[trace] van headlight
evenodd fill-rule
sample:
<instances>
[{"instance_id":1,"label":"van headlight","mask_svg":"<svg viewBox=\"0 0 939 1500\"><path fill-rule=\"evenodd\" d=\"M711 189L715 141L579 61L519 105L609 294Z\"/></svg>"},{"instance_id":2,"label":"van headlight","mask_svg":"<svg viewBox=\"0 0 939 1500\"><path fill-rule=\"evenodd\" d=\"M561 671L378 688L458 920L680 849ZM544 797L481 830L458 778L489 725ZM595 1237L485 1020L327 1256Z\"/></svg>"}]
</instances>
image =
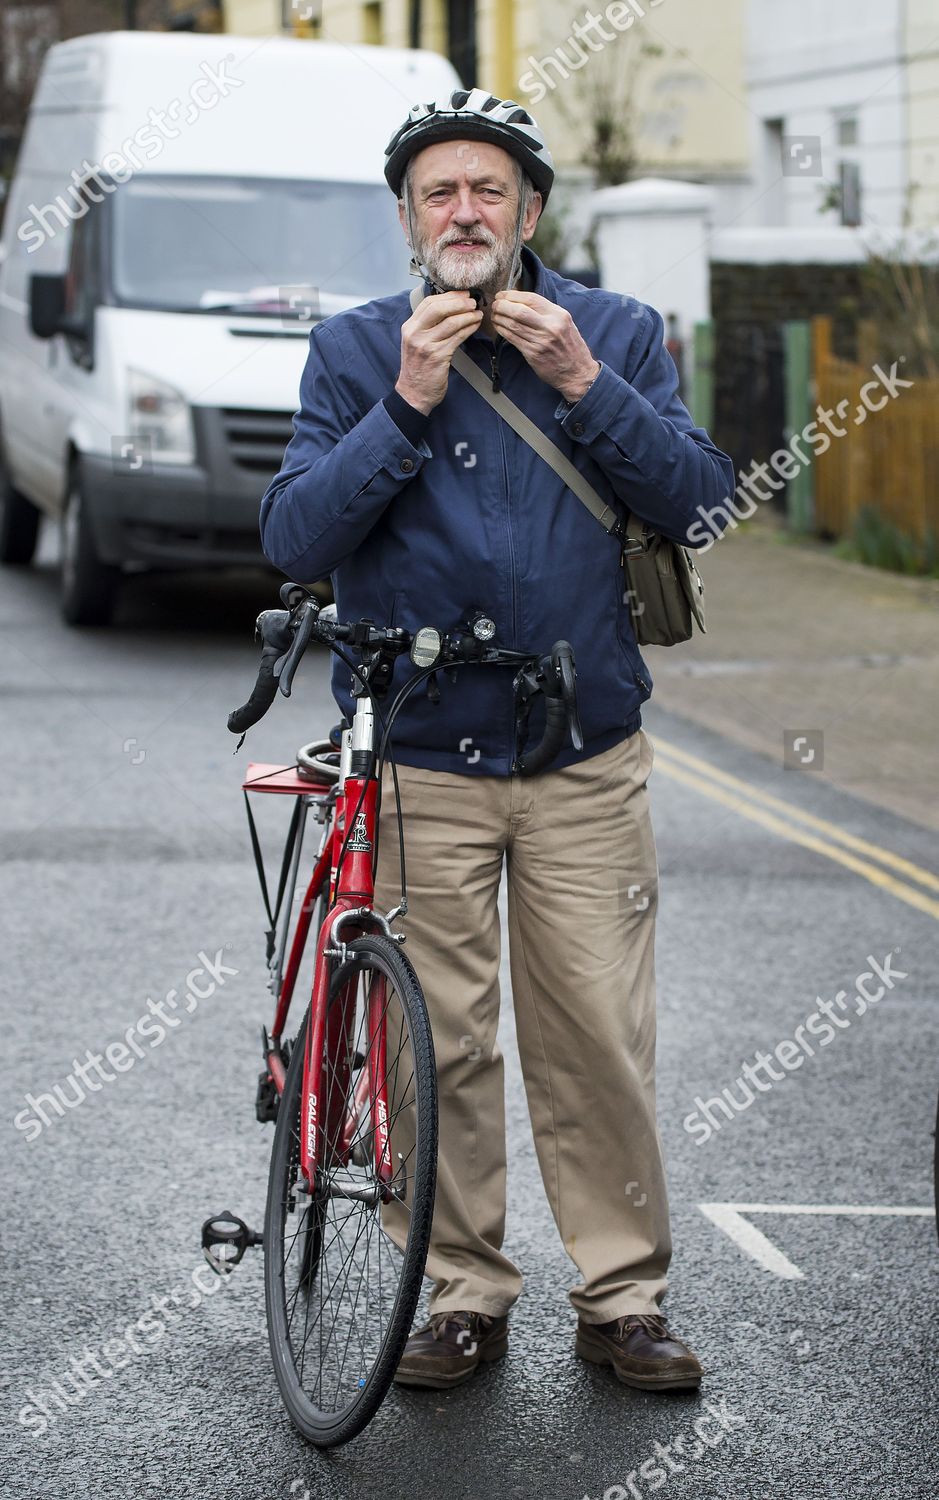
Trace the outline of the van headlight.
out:
<instances>
[{"instance_id":1,"label":"van headlight","mask_svg":"<svg viewBox=\"0 0 939 1500\"><path fill-rule=\"evenodd\" d=\"M128 369L129 435L143 440L142 451L155 462L184 464L195 462L195 444L191 408L180 391L154 376L135 369Z\"/></svg>"}]
</instances>

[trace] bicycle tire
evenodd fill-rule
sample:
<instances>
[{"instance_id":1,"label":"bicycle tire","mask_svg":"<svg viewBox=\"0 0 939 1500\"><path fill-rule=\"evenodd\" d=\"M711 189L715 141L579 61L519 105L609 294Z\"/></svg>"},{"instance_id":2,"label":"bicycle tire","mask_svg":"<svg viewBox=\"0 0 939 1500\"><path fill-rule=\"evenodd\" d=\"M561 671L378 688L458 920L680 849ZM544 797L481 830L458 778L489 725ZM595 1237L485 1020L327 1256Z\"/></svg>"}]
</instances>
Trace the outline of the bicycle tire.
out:
<instances>
[{"instance_id":1,"label":"bicycle tire","mask_svg":"<svg viewBox=\"0 0 939 1500\"><path fill-rule=\"evenodd\" d=\"M280 1394L293 1424L305 1439L319 1448L337 1447L358 1435L377 1412L390 1387L411 1328L420 1295L429 1242L435 1195L438 1133L436 1072L431 1031L423 994L414 969L396 944L382 934L367 934L347 944L345 960L335 964L329 987L329 1004L364 972L381 973L399 998L406 1025L412 1070L415 1144L407 1174L410 1192L408 1229L398 1274L393 1294L381 1275L382 1238L378 1238L379 1278L377 1301L393 1296L386 1325L372 1333L374 1349L366 1371L350 1372L349 1398L337 1410L325 1405L304 1387L313 1383L308 1324L310 1299L318 1277L326 1282L329 1250L340 1241L351 1212L336 1227L329 1219L334 1197L312 1199L305 1212L314 1214L312 1240L305 1216L293 1233L291 1229L297 1196L293 1191L298 1166L300 1100L309 1008L292 1052L277 1120L270 1167L264 1239L265 1297L270 1350ZM296 1292L291 1296L289 1259L301 1233L304 1237ZM302 1341L290 1337L301 1290L307 1299ZM321 1362L324 1314L318 1319ZM380 1236L389 1239L375 1210ZM332 1310L334 1281L326 1292ZM362 1237L361 1225L354 1240L357 1247ZM366 1253L372 1229L366 1233Z\"/></svg>"}]
</instances>

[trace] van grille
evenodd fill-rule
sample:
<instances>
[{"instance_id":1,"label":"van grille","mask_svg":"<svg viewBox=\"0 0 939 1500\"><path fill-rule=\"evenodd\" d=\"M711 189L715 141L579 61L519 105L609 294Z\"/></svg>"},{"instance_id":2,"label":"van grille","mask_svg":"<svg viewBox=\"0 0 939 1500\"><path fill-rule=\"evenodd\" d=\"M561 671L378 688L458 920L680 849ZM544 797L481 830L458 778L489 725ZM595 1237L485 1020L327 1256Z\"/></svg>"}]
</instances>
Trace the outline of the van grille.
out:
<instances>
[{"instance_id":1,"label":"van grille","mask_svg":"<svg viewBox=\"0 0 939 1500\"><path fill-rule=\"evenodd\" d=\"M225 436L232 461L241 468L264 473L272 477L280 471L285 448L293 435L292 412L222 409Z\"/></svg>"}]
</instances>

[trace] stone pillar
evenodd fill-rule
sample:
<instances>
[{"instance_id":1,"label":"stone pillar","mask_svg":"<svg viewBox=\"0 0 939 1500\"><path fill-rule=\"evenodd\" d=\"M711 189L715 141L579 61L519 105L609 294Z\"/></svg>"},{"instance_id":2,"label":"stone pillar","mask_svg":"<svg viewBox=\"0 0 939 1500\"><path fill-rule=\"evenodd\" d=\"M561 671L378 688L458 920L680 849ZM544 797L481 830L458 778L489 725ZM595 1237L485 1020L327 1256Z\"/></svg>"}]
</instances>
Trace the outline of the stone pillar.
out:
<instances>
[{"instance_id":1,"label":"stone pillar","mask_svg":"<svg viewBox=\"0 0 939 1500\"><path fill-rule=\"evenodd\" d=\"M589 207L596 223L601 287L635 297L654 306L664 317L667 336L677 337L686 352L685 371L689 373L695 325L710 318L708 237L710 233L713 193L709 188L672 179L644 178L594 192Z\"/></svg>"}]
</instances>

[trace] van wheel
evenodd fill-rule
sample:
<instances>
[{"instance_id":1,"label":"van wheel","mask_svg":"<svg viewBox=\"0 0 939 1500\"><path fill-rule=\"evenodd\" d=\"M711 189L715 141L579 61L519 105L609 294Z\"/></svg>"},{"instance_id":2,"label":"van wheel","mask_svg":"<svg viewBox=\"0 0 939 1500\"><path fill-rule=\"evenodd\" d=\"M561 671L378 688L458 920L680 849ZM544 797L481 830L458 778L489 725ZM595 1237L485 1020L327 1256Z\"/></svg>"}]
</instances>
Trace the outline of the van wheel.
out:
<instances>
[{"instance_id":1,"label":"van wheel","mask_svg":"<svg viewBox=\"0 0 939 1500\"><path fill-rule=\"evenodd\" d=\"M102 562L98 555L78 474L73 472L61 526L61 609L65 621L72 625L106 625L111 622L121 578L120 567Z\"/></svg>"},{"instance_id":2,"label":"van wheel","mask_svg":"<svg viewBox=\"0 0 939 1500\"><path fill-rule=\"evenodd\" d=\"M36 549L39 530L40 512L28 499L15 489L5 469L0 463L0 562L7 565L27 565L32 562Z\"/></svg>"}]
</instances>

